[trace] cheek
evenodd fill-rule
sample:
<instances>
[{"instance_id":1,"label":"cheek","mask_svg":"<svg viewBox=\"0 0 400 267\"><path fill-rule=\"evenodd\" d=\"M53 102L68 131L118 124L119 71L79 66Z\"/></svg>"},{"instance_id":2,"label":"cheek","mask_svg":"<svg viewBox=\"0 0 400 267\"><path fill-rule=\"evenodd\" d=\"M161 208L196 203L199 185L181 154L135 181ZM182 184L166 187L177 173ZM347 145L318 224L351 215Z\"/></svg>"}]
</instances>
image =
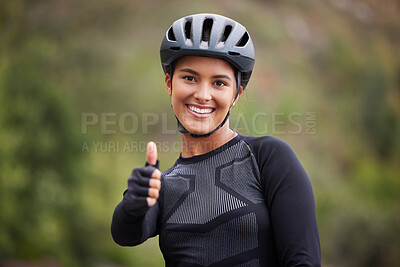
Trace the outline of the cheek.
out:
<instances>
[{"instance_id":1,"label":"cheek","mask_svg":"<svg viewBox=\"0 0 400 267\"><path fill-rule=\"evenodd\" d=\"M175 108L179 108L177 107L181 105L180 104L184 102L185 98L187 98L188 94L189 93L185 92L186 91L181 89L183 88L179 88L175 87L172 91L171 100L172 105L176 106L175 107Z\"/></svg>"},{"instance_id":2,"label":"cheek","mask_svg":"<svg viewBox=\"0 0 400 267\"><path fill-rule=\"evenodd\" d=\"M217 97L215 98L218 105L222 108L229 108L233 102L234 96L232 93L224 93Z\"/></svg>"},{"instance_id":3,"label":"cheek","mask_svg":"<svg viewBox=\"0 0 400 267\"><path fill-rule=\"evenodd\" d=\"M172 93L172 97L173 101L181 101L187 98L193 94L192 90L190 87L186 86L185 85L178 82L174 83L173 82Z\"/></svg>"}]
</instances>

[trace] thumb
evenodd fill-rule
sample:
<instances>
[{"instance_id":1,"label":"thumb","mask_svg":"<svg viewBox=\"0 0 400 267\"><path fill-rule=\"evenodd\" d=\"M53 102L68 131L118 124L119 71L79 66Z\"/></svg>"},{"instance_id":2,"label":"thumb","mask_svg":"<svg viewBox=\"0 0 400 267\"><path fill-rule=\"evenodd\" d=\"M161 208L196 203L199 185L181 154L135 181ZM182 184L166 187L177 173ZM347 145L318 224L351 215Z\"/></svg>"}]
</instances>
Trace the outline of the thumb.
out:
<instances>
[{"instance_id":1,"label":"thumb","mask_svg":"<svg viewBox=\"0 0 400 267\"><path fill-rule=\"evenodd\" d=\"M157 161L157 148L155 143L151 141L147 144L146 161L151 165L156 165Z\"/></svg>"}]
</instances>

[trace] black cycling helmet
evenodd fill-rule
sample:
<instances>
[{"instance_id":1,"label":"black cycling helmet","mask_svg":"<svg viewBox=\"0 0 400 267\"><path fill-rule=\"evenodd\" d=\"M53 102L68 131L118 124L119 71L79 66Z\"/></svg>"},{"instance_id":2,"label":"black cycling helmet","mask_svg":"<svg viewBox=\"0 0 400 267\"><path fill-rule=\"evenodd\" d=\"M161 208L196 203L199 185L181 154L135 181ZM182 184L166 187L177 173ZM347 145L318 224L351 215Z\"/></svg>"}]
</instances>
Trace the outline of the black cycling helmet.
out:
<instances>
[{"instance_id":1,"label":"black cycling helmet","mask_svg":"<svg viewBox=\"0 0 400 267\"><path fill-rule=\"evenodd\" d=\"M231 19L221 15L204 13L191 15L182 18L175 21L167 31L163 39L160 50L161 61L164 72L173 75L174 65L177 59L184 56L207 56L221 58L226 60L234 67L237 72L237 92L234 101L236 100L240 90L240 86L246 87L250 78L254 66L255 58L255 53L253 43L245 27L239 23ZM210 135L220 128L227 120L230 113L230 108L224 119L218 127L212 131L204 135L190 134L195 137L206 137ZM177 118L179 132L184 133L189 133L183 126Z\"/></svg>"},{"instance_id":2,"label":"black cycling helmet","mask_svg":"<svg viewBox=\"0 0 400 267\"><path fill-rule=\"evenodd\" d=\"M241 85L245 88L250 78L253 68L255 60L255 53L253 43L245 27L239 23L229 18L215 14L196 14L184 17L175 21L166 33L162 42L160 50L161 60L164 73L171 73L171 64L177 59L183 56L190 55L202 55L223 58L233 65L241 75Z\"/></svg>"}]
</instances>

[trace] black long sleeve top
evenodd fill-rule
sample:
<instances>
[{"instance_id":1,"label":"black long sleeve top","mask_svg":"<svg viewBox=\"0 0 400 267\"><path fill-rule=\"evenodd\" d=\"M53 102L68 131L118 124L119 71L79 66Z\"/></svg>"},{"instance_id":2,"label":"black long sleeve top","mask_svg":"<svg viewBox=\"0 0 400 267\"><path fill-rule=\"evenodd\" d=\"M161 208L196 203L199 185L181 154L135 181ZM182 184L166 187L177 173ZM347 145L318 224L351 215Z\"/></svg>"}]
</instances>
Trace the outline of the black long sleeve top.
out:
<instances>
[{"instance_id":1,"label":"black long sleeve top","mask_svg":"<svg viewBox=\"0 0 400 267\"><path fill-rule=\"evenodd\" d=\"M312 187L309 178L294 152L288 144L276 137L252 137L239 135L222 146L205 154L188 158L180 157L172 167L163 173L160 196L156 205L150 208L143 218L133 218L124 212L121 203L116 207L112 222L112 234L115 242L123 246L132 246L137 245L154 236L159 235L159 244L167 266L321 266L320 246Z\"/></svg>"}]
</instances>

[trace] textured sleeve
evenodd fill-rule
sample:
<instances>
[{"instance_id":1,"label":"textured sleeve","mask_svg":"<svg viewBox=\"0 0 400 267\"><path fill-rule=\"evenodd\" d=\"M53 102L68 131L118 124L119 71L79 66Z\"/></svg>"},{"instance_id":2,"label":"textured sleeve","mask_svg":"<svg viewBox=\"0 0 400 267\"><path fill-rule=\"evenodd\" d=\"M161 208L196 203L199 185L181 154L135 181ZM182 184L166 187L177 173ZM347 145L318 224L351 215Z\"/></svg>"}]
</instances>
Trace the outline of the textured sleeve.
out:
<instances>
[{"instance_id":1,"label":"textured sleeve","mask_svg":"<svg viewBox=\"0 0 400 267\"><path fill-rule=\"evenodd\" d=\"M139 218L135 218L128 215L122 208L122 201L115 208L112 220L111 227L111 231L114 241L118 244L122 246L135 246L141 244L149 238L154 236L158 234L157 224L158 210L158 201L154 206L150 207L145 216Z\"/></svg>"},{"instance_id":2,"label":"textured sleeve","mask_svg":"<svg viewBox=\"0 0 400 267\"><path fill-rule=\"evenodd\" d=\"M320 244L316 216L314 196L310 180L308 176L291 147L285 142L277 138L271 137L254 138L251 143L260 171L262 185L264 189L264 194L266 203L269 210L278 257L280 266L321 266Z\"/></svg>"}]
</instances>

